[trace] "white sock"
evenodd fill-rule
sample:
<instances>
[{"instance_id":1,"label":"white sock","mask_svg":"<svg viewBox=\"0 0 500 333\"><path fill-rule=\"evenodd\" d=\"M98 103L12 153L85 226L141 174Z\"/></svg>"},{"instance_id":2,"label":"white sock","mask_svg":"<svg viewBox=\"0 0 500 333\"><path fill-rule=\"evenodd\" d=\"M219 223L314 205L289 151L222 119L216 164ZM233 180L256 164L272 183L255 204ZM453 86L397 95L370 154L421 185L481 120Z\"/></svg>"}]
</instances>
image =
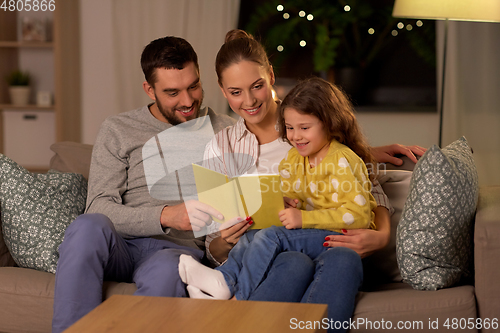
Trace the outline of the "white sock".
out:
<instances>
[{"instance_id":1,"label":"white sock","mask_svg":"<svg viewBox=\"0 0 500 333\"><path fill-rule=\"evenodd\" d=\"M232 296L228 286L222 273L206 266L197 261L192 257L188 255L181 255L179 259L179 274L183 282L188 285L195 287L217 299L228 299Z\"/></svg>"},{"instance_id":2,"label":"white sock","mask_svg":"<svg viewBox=\"0 0 500 333\"><path fill-rule=\"evenodd\" d=\"M190 298L199 299L215 299L215 298L205 293L198 288L192 285L188 285L186 288L190 297Z\"/></svg>"}]
</instances>

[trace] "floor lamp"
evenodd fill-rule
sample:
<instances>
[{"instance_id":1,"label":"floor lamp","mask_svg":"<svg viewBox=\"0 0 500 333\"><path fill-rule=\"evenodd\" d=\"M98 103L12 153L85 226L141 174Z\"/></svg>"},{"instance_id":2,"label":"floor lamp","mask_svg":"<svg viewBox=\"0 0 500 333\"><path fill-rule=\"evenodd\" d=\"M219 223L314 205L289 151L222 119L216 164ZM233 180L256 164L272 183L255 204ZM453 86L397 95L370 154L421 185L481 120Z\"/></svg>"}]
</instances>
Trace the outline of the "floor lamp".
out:
<instances>
[{"instance_id":1,"label":"floor lamp","mask_svg":"<svg viewBox=\"0 0 500 333\"><path fill-rule=\"evenodd\" d=\"M500 0L395 0L393 11L393 17L424 19L428 19L445 20L444 43L442 69L441 96L439 110L439 146L442 147L443 120L444 104L445 82L446 60L448 25L448 20L487 22L500 22Z\"/></svg>"}]
</instances>

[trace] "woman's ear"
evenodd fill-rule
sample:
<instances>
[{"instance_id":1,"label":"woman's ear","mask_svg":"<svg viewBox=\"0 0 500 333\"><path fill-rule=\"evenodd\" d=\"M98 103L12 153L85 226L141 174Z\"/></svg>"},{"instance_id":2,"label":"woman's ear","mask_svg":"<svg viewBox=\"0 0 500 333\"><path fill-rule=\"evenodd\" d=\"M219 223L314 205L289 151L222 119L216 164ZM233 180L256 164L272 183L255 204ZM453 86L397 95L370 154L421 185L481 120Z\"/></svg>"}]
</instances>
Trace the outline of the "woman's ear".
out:
<instances>
[{"instance_id":1,"label":"woman's ear","mask_svg":"<svg viewBox=\"0 0 500 333\"><path fill-rule=\"evenodd\" d=\"M273 85L274 85L275 81L275 77L272 65L270 65L270 73L269 71L270 77L270 84Z\"/></svg>"},{"instance_id":2,"label":"woman's ear","mask_svg":"<svg viewBox=\"0 0 500 333\"><path fill-rule=\"evenodd\" d=\"M219 85L219 89L220 88L222 92L224 97L227 99L226 92L225 92L223 87L220 83Z\"/></svg>"}]
</instances>

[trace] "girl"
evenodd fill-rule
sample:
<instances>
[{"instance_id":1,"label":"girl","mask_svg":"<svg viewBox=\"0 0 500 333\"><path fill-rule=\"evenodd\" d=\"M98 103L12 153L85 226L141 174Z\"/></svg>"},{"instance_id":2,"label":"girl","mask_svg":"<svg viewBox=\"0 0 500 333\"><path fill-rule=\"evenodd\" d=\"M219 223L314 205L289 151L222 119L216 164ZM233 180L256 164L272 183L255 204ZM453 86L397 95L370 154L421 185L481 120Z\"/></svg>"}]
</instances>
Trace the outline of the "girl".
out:
<instances>
[{"instance_id":1,"label":"girl","mask_svg":"<svg viewBox=\"0 0 500 333\"><path fill-rule=\"evenodd\" d=\"M284 251L300 251L315 259L327 249L320 242L341 229L375 228L373 210L377 205L370 191L371 185L365 163L372 163L373 159L362 135L348 100L340 90L331 84L319 78L312 78L298 84L285 98L280 108L279 121L281 137L293 146L279 166L283 189L287 206L279 215L284 227L272 227L258 231L250 243L238 243L230 253L227 263L213 270L204 266L188 256L181 256L179 267L181 278L188 286L188 290L200 290L218 299L228 299L234 295L239 299L248 299L265 277L277 255Z\"/></svg>"}]
</instances>

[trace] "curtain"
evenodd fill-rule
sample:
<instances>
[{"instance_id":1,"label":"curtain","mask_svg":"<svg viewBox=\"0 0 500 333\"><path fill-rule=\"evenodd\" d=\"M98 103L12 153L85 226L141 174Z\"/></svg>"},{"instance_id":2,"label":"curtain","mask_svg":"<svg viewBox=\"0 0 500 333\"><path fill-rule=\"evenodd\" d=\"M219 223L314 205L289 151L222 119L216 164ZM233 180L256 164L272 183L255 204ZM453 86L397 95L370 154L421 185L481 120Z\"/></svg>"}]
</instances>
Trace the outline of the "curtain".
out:
<instances>
[{"instance_id":1,"label":"curtain","mask_svg":"<svg viewBox=\"0 0 500 333\"><path fill-rule=\"evenodd\" d=\"M466 137L474 152L474 158L478 169L480 185L500 185L500 55L500 23L462 22L449 22L446 68L444 110L443 147L462 136ZM443 22L439 22L438 29L438 38L443 36ZM438 65L442 60L442 52L438 57ZM437 73L442 73L439 65Z\"/></svg>"},{"instance_id":2,"label":"curtain","mask_svg":"<svg viewBox=\"0 0 500 333\"><path fill-rule=\"evenodd\" d=\"M219 113L227 113L228 108L227 103L219 89L215 71L215 57L220 47L223 43L226 32L237 27L239 11L239 0L112 0L112 26L114 58L114 68L118 106L120 112L131 110L151 102L142 89L144 78L140 65L140 55L144 47L152 40L169 35L185 38L193 47L198 55L202 83L205 95L204 105L209 106Z\"/></svg>"}]
</instances>

